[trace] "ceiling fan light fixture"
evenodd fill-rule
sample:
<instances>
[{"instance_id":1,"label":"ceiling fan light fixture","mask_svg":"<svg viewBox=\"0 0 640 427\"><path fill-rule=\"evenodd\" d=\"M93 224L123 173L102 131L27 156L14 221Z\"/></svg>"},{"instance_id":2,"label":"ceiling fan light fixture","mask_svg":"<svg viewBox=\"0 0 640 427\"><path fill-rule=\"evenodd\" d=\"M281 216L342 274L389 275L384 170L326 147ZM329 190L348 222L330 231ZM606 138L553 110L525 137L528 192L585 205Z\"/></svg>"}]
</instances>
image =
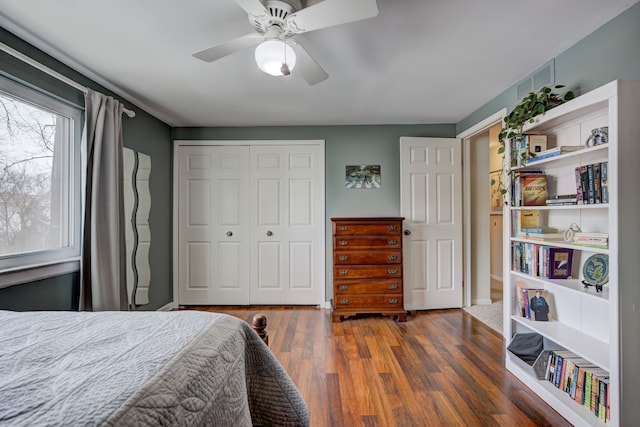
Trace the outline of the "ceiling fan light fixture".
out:
<instances>
[{"instance_id":1,"label":"ceiling fan light fixture","mask_svg":"<svg viewBox=\"0 0 640 427\"><path fill-rule=\"evenodd\" d=\"M296 61L296 56L294 50L282 40L268 40L256 46L255 55L256 62L260 70L270 75L277 76L288 75L294 69Z\"/></svg>"}]
</instances>

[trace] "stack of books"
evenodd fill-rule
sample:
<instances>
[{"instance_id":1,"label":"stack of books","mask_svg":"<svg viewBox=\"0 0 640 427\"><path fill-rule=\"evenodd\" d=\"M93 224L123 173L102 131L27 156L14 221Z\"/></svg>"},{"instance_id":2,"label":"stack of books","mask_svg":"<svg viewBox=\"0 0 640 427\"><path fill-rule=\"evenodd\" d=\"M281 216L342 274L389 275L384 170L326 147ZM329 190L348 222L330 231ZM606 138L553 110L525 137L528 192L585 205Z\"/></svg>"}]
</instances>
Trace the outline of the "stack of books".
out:
<instances>
[{"instance_id":1,"label":"stack of books","mask_svg":"<svg viewBox=\"0 0 640 427\"><path fill-rule=\"evenodd\" d=\"M576 232L573 239L573 243L580 245L582 245L605 249L608 248L608 233L586 232Z\"/></svg>"},{"instance_id":2,"label":"stack of books","mask_svg":"<svg viewBox=\"0 0 640 427\"><path fill-rule=\"evenodd\" d=\"M531 240L539 240L543 241L548 240L564 240L564 233L560 233L558 229L554 227L542 226L544 227L526 227L521 229L521 237Z\"/></svg>"},{"instance_id":3,"label":"stack of books","mask_svg":"<svg viewBox=\"0 0 640 427\"><path fill-rule=\"evenodd\" d=\"M546 201L546 206L576 205L578 201L577 194L568 194L566 195L561 195L549 196Z\"/></svg>"}]
</instances>

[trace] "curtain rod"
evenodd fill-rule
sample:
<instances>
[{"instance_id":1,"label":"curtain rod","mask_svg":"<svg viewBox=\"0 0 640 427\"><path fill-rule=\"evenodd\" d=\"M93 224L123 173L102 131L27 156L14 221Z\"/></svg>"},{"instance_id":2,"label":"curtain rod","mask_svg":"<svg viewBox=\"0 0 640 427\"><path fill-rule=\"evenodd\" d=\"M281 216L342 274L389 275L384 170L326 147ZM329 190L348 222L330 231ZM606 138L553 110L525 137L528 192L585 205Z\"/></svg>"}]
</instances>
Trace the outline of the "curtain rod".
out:
<instances>
[{"instance_id":1,"label":"curtain rod","mask_svg":"<svg viewBox=\"0 0 640 427\"><path fill-rule=\"evenodd\" d=\"M5 52L43 72L74 88L80 90L86 95L88 91L88 88L53 70L29 57L5 44L0 41L0 49ZM136 112L123 107L123 111L128 117L132 118L136 116Z\"/></svg>"}]
</instances>

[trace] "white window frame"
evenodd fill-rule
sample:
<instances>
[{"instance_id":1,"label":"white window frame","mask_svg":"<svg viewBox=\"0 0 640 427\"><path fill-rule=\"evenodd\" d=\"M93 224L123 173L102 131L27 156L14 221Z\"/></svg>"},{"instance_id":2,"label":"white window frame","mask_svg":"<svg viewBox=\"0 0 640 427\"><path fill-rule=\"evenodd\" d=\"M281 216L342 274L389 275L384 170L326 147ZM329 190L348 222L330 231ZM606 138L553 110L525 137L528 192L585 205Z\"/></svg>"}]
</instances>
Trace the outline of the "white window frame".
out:
<instances>
[{"instance_id":1,"label":"white window frame","mask_svg":"<svg viewBox=\"0 0 640 427\"><path fill-rule=\"evenodd\" d=\"M64 164L63 169L68 172L65 176L63 182L66 191L64 195L65 205L61 214L65 218L64 225L67 229L66 238L66 246L58 249L37 251L10 255L0 255L0 288L72 272L79 270L81 231L81 225L80 152L82 130L83 112L81 108L61 99L38 90L24 85L0 75L0 91L12 97L70 119L66 145L63 150L64 156Z\"/></svg>"}]
</instances>

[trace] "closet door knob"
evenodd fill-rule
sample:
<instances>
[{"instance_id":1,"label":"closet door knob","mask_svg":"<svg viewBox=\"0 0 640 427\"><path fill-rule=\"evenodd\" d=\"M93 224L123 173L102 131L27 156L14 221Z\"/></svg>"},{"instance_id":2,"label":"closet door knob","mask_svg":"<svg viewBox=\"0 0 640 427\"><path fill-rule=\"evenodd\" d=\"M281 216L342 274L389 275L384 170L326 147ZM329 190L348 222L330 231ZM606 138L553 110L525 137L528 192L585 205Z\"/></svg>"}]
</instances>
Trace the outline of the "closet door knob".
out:
<instances>
[{"instance_id":1,"label":"closet door knob","mask_svg":"<svg viewBox=\"0 0 640 427\"><path fill-rule=\"evenodd\" d=\"M408 230L404 230L404 234L408 236L409 235L411 235L411 231L407 229Z\"/></svg>"},{"instance_id":2,"label":"closet door knob","mask_svg":"<svg viewBox=\"0 0 640 427\"><path fill-rule=\"evenodd\" d=\"M231 236L234 234L230 231L228 231L227 230L226 235L230 237Z\"/></svg>"},{"instance_id":3,"label":"closet door knob","mask_svg":"<svg viewBox=\"0 0 640 427\"><path fill-rule=\"evenodd\" d=\"M268 236L272 236L273 234L273 232L269 230L269 231L266 232L267 237Z\"/></svg>"}]
</instances>

